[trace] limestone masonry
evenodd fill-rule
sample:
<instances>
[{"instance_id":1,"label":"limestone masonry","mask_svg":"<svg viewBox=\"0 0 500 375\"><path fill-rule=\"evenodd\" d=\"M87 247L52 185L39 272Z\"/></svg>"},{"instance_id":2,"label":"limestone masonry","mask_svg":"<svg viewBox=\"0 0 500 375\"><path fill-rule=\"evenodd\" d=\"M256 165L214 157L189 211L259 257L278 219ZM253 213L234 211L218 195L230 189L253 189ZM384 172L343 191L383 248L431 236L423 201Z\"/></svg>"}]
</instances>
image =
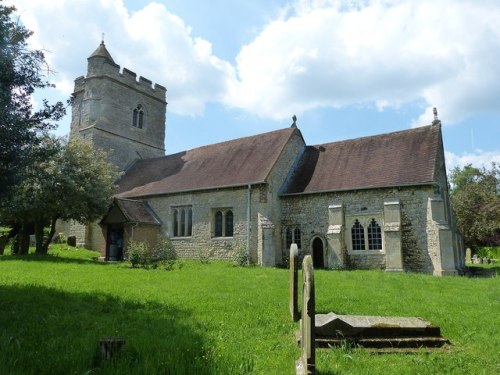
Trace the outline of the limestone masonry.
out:
<instances>
[{"instance_id":1,"label":"limestone masonry","mask_svg":"<svg viewBox=\"0 0 500 375\"><path fill-rule=\"evenodd\" d=\"M377 268L389 271L412 271L446 275L458 274L464 268L464 253L461 237L457 231L449 199L440 121L435 117L431 125L387 134L313 146L307 145L295 122L288 128L202 147L171 155L164 155L166 88L116 65L103 42L88 59L88 75L75 79L70 136L90 139L96 148L111 151L110 160L125 172L119 181L113 204L100 222L85 227L72 223L61 223L59 230L68 235L76 235L79 243L91 248L99 248L105 261L126 259L128 241L145 241L153 245L162 235L170 238L178 257L229 259L244 255L261 266L287 265L291 243L297 245L299 259L310 253L315 268Z\"/></svg>"}]
</instances>

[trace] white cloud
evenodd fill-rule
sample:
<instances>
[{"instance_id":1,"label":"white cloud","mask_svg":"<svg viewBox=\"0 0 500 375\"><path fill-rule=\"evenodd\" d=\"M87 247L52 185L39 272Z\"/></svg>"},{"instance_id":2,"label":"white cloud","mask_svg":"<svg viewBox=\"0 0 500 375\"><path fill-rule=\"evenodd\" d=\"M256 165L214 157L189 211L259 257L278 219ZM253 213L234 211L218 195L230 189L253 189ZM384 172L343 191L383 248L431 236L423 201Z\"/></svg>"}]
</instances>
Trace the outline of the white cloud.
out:
<instances>
[{"instance_id":1,"label":"white cloud","mask_svg":"<svg viewBox=\"0 0 500 375\"><path fill-rule=\"evenodd\" d=\"M470 164L476 167L483 167L489 168L492 162L499 163L500 165L500 150L498 151L485 152L481 150L477 150L473 153L465 153L461 155L458 155L448 151L445 151L446 166L449 172L455 167L459 166L458 167L462 168L466 165Z\"/></svg>"},{"instance_id":2,"label":"white cloud","mask_svg":"<svg viewBox=\"0 0 500 375\"><path fill-rule=\"evenodd\" d=\"M278 18L267 24L253 40L239 51L235 66L213 54L211 41L193 37L190 26L163 5L152 2L132 14L121 0L7 0L14 3L22 20L35 34L32 40L35 46L49 49L48 60L52 68L59 73L53 79L66 99L72 90L74 77L86 74L86 59L98 45L104 31L106 44L117 63L168 88L169 113L199 115L209 101L220 102L264 117L280 119L312 109L324 107L375 106L379 109L396 108L408 103L424 103L422 115L415 120L415 124L427 124L432 117L432 107L437 107L445 125L462 120L473 114L500 112L500 6L496 0L297 0L292 5L284 7Z\"/></svg>"},{"instance_id":3,"label":"white cloud","mask_svg":"<svg viewBox=\"0 0 500 375\"><path fill-rule=\"evenodd\" d=\"M15 5L23 23L36 33L30 40L36 48L48 48L47 59L50 65L58 73L53 79L67 99L73 88L73 81L77 76L86 75L86 59L97 47L104 32L106 46L118 64L167 87L167 99L169 103L169 111L179 114L196 115L203 113L205 104L210 101L220 101L227 90L228 82L235 79L235 72L233 66L212 54L212 46L207 40L192 37L190 28L180 18L173 14L163 5L152 2L136 12L130 14L122 0L53 0L49 1L37 0L16 0Z\"/></svg>"},{"instance_id":4,"label":"white cloud","mask_svg":"<svg viewBox=\"0 0 500 375\"><path fill-rule=\"evenodd\" d=\"M398 107L406 103L423 100L430 108L415 122L427 124L429 120L428 112L436 105L447 124L462 120L472 113L483 112L498 112L500 101L500 7L496 1L418 0L373 0L355 1L301 0L296 2L293 14L269 23L252 42L242 48L237 58L237 69L239 80L226 99L231 104L267 117L281 118L310 109L327 106L340 107L348 105L375 105L379 108Z\"/></svg>"}]
</instances>

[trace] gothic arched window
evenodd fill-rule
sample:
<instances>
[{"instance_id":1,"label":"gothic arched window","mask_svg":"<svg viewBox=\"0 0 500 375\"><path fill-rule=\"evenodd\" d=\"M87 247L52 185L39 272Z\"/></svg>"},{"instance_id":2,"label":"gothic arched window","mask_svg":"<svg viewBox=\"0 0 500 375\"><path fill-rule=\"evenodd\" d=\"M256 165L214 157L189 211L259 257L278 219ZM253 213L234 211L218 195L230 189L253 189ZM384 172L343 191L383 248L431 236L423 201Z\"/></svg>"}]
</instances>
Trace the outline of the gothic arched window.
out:
<instances>
[{"instance_id":1,"label":"gothic arched window","mask_svg":"<svg viewBox=\"0 0 500 375\"><path fill-rule=\"evenodd\" d=\"M374 218L373 217L367 229L369 250L381 250L382 248L382 238L380 225L378 224Z\"/></svg>"},{"instance_id":2,"label":"gothic arched window","mask_svg":"<svg viewBox=\"0 0 500 375\"><path fill-rule=\"evenodd\" d=\"M363 225L356 219L351 229L352 247L353 250L365 250L365 246L364 229Z\"/></svg>"},{"instance_id":3,"label":"gothic arched window","mask_svg":"<svg viewBox=\"0 0 500 375\"><path fill-rule=\"evenodd\" d=\"M139 104L133 111L132 126L137 128L142 129L144 125L144 111L142 105Z\"/></svg>"}]
</instances>

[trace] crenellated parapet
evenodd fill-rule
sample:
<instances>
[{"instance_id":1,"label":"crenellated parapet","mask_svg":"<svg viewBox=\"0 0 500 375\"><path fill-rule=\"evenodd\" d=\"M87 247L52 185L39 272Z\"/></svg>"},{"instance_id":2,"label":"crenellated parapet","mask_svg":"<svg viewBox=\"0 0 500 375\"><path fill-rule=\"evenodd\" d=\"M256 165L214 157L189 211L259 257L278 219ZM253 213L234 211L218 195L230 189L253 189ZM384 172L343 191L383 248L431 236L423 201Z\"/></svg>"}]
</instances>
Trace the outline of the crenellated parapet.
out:
<instances>
[{"instance_id":1,"label":"crenellated parapet","mask_svg":"<svg viewBox=\"0 0 500 375\"><path fill-rule=\"evenodd\" d=\"M163 85L155 84L150 80L141 76L138 77L136 73L115 63L105 46L103 42L88 59L88 67L86 79L90 79L106 77L135 90L156 98L165 102L166 93L166 89ZM84 82L79 81L84 77L79 77L75 82L75 93L83 86Z\"/></svg>"}]
</instances>

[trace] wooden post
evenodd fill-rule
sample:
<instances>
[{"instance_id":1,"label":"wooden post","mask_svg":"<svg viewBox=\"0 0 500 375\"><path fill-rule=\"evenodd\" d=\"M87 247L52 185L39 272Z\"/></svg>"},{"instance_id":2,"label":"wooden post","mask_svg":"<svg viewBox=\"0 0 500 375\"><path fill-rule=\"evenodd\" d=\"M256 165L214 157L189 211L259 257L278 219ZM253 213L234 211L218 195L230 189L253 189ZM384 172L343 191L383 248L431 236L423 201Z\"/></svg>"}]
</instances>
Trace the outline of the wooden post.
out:
<instances>
[{"instance_id":1,"label":"wooden post","mask_svg":"<svg viewBox=\"0 0 500 375\"><path fill-rule=\"evenodd\" d=\"M99 340L99 355L100 361L106 361L111 359L119 355L122 351L123 346L124 346L126 341L122 338L109 337L111 338L107 338Z\"/></svg>"},{"instance_id":2,"label":"wooden post","mask_svg":"<svg viewBox=\"0 0 500 375\"><path fill-rule=\"evenodd\" d=\"M296 243L292 243L290 249L289 263L290 273L290 300L289 304L290 310L291 315L294 322L299 320L298 303L298 248Z\"/></svg>"}]
</instances>

